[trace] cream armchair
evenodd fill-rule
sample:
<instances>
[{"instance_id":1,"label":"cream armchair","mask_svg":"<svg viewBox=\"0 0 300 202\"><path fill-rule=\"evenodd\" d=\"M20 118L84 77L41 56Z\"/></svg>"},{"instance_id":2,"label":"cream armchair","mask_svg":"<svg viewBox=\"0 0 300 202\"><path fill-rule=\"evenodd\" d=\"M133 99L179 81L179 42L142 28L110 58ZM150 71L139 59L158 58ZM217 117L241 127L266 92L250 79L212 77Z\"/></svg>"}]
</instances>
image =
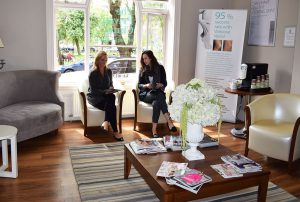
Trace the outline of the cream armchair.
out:
<instances>
[{"instance_id":1,"label":"cream armchair","mask_svg":"<svg viewBox=\"0 0 300 202\"><path fill-rule=\"evenodd\" d=\"M78 91L80 99L80 108L81 110L80 114L81 122L83 123L84 127L84 136L87 136L87 132L88 128L93 127L99 127L104 121L105 116L105 112L95 107L88 103L87 99L87 95L89 86L89 82L87 77L85 77L85 79L80 83L78 87ZM119 132L122 133L122 106L124 94L127 92L124 90L116 93L115 92L116 97L117 119L118 124L119 128ZM117 89L122 89L121 84L118 83L118 81L114 81L114 87Z\"/></svg>"},{"instance_id":2,"label":"cream armchair","mask_svg":"<svg viewBox=\"0 0 300 202\"><path fill-rule=\"evenodd\" d=\"M135 112L134 125L133 130L136 131L136 127L137 123L152 123L152 119L153 109L152 105L141 101L139 99L139 90L138 85L136 85L136 89L133 89L132 91L134 95L135 105ZM171 84L168 84L165 90L166 96L166 100L168 105L171 104L172 100L171 94L173 89L174 89L174 84L172 81ZM162 113L161 112L158 123L167 123Z\"/></svg>"},{"instance_id":3,"label":"cream armchair","mask_svg":"<svg viewBox=\"0 0 300 202\"><path fill-rule=\"evenodd\" d=\"M292 94L269 94L261 97L252 102L245 107L246 119L246 133L247 137L246 141L245 154L247 157L249 149L251 149L266 156L288 162L289 171L291 171L293 162L300 158L300 132L299 128L300 122L300 95Z\"/></svg>"}]
</instances>

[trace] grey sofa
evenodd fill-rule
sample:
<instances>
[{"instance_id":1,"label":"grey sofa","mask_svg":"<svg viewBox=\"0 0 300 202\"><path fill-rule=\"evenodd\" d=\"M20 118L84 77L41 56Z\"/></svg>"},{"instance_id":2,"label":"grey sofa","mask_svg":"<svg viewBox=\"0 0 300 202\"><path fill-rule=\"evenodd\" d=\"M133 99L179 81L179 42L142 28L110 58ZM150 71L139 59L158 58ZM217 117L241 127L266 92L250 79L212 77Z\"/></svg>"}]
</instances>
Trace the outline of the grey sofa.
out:
<instances>
[{"instance_id":1,"label":"grey sofa","mask_svg":"<svg viewBox=\"0 0 300 202\"><path fill-rule=\"evenodd\" d=\"M45 70L22 70L18 71L0 72L0 125L10 125L15 126L18 130L18 134L17 136L18 142L57 130L63 124L63 116L64 104L60 99L57 93L59 73Z\"/></svg>"}]
</instances>

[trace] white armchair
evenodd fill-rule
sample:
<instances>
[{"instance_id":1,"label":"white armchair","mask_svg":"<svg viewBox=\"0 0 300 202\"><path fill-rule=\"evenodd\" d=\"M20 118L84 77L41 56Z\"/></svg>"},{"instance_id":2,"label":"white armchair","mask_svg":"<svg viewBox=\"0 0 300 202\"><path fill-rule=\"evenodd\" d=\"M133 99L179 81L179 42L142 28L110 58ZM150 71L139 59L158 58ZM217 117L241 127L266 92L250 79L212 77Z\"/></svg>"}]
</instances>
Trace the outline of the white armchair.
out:
<instances>
[{"instance_id":1,"label":"white armchair","mask_svg":"<svg viewBox=\"0 0 300 202\"><path fill-rule=\"evenodd\" d=\"M137 123L152 123L152 119L153 109L152 105L139 100L139 90L138 85L136 85L136 89L132 89L133 95L134 93L135 107L135 112L134 125L133 130L136 131L136 127ZM166 101L168 105L171 104L172 100L172 99L171 95L174 88L174 85L172 81L172 84L168 84L168 85L165 90L166 96ZM162 113L161 112L158 123L167 123Z\"/></svg>"},{"instance_id":2,"label":"white armchair","mask_svg":"<svg viewBox=\"0 0 300 202\"><path fill-rule=\"evenodd\" d=\"M245 107L246 119L246 133L247 137L246 141L245 154L247 157L249 149L251 149L266 156L288 162L289 171L291 171L293 162L300 158L300 132L299 128L300 122L300 95L292 94L285 94L272 94L263 96L253 101Z\"/></svg>"},{"instance_id":3,"label":"white armchair","mask_svg":"<svg viewBox=\"0 0 300 202\"><path fill-rule=\"evenodd\" d=\"M88 103L87 99L87 95L89 86L89 82L87 77L85 77L83 81L79 84L78 89L78 91L80 99L80 107L81 111L80 116L82 124L83 122L84 128L84 136L87 136L87 132L88 128L93 127L100 127L100 126L104 121L105 116L105 112L95 107ZM116 97L117 119L117 120L119 127L119 132L122 133L122 106L124 94L127 92L124 90L116 93L115 92ZM114 81L114 85L116 89L120 89L120 85L116 84L117 81Z\"/></svg>"}]
</instances>

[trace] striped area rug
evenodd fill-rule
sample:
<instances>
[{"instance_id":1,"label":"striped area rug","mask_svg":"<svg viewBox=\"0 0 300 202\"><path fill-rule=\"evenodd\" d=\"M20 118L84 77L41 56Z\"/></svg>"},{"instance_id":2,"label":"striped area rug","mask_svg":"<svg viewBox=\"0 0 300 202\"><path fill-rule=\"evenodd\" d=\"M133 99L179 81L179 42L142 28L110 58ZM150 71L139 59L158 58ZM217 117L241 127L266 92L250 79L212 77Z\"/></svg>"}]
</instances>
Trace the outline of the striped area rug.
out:
<instances>
[{"instance_id":1,"label":"striped area rug","mask_svg":"<svg viewBox=\"0 0 300 202\"><path fill-rule=\"evenodd\" d=\"M97 201L116 202L120 201L125 202L135 202L139 201L148 202L160 201L140 176L134 168L132 168L129 179L124 180L123 175L123 169L124 155L123 151L124 143L107 143L105 144L98 144L70 147L69 149L74 173L79 189L81 200L86 202L93 201ZM200 201L228 201L232 202L241 201L256 201L257 195L257 187L253 187L235 192L203 199ZM272 183L269 183L267 198L267 201L300 201L297 198Z\"/></svg>"}]
</instances>

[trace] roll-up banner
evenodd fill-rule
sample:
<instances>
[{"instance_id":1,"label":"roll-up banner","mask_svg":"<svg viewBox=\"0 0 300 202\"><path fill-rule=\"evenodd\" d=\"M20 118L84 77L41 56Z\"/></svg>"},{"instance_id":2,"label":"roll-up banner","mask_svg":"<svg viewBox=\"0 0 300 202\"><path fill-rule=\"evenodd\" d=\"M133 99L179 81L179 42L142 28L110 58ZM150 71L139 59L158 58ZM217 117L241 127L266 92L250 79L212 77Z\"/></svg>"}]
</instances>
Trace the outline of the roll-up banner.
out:
<instances>
[{"instance_id":1,"label":"roll-up banner","mask_svg":"<svg viewBox=\"0 0 300 202\"><path fill-rule=\"evenodd\" d=\"M222 103L222 120L229 122L236 122L237 95L225 93L224 89L229 86L229 81L233 79L237 79L239 75L239 71L241 64L247 15L247 10L226 10L204 9L199 10L198 32L197 49L197 53L195 71L195 77L206 81L210 85L217 89Z\"/></svg>"}]
</instances>

